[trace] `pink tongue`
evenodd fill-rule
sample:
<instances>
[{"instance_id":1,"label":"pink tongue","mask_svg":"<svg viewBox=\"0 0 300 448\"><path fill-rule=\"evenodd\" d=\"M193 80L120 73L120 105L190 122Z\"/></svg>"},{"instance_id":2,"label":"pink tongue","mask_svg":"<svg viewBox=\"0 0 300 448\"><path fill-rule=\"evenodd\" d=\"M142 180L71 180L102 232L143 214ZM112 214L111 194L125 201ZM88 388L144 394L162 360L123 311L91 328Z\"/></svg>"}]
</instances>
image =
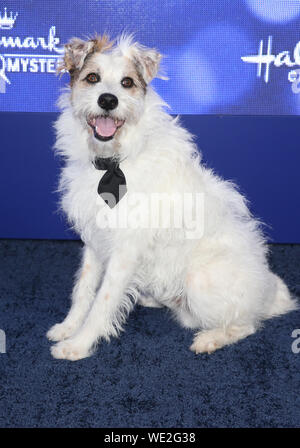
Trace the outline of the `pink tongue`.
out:
<instances>
[{"instance_id":1,"label":"pink tongue","mask_svg":"<svg viewBox=\"0 0 300 448\"><path fill-rule=\"evenodd\" d=\"M95 122L96 132L100 135L104 137L108 137L112 136L115 132L117 128L115 124L113 119L108 117L107 118L103 117L98 117Z\"/></svg>"}]
</instances>

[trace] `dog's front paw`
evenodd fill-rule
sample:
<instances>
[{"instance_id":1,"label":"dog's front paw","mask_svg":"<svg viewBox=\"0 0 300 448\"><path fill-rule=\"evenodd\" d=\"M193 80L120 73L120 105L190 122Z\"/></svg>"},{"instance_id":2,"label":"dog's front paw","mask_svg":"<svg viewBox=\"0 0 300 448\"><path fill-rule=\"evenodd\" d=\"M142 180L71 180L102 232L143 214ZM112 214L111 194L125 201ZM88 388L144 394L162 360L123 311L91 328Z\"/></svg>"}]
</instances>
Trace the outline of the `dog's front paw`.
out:
<instances>
[{"instance_id":1,"label":"dog's front paw","mask_svg":"<svg viewBox=\"0 0 300 448\"><path fill-rule=\"evenodd\" d=\"M73 335L76 330L75 326L74 325L66 324L65 322L61 322L63 323L56 324L50 328L50 329L47 333L47 338L52 341L61 341L68 338Z\"/></svg>"},{"instance_id":2,"label":"dog's front paw","mask_svg":"<svg viewBox=\"0 0 300 448\"><path fill-rule=\"evenodd\" d=\"M65 359L73 361L79 360L88 357L90 353L86 346L85 346L74 340L70 339L68 340L62 341L58 343L51 347L51 353L54 358L59 359Z\"/></svg>"}]
</instances>

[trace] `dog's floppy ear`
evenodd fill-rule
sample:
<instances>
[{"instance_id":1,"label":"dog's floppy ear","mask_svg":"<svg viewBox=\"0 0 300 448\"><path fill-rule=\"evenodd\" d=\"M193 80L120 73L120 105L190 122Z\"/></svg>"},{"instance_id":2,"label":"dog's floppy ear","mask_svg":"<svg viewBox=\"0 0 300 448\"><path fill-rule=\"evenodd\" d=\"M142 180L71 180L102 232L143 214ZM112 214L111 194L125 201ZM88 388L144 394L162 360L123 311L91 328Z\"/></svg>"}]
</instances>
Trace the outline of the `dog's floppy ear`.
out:
<instances>
[{"instance_id":1,"label":"dog's floppy ear","mask_svg":"<svg viewBox=\"0 0 300 448\"><path fill-rule=\"evenodd\" d=\"M147 85L151 80L157 76L160 62L162 56L157 50L150 48L145 47L133 41L133 35L126 36L121 36L119 44L120 49L125 56L132 60L140 78L143 80L143 84Z\"/></svg>"},{"instance_id":2,"label":"dog's floppy ear","mask_svg":"<svg viewBox=\"0 0 300 448\"><path fill-rule=\"evenodd\" d=\"M155 77L157 76L162 55L158 51L154 49L149 49L145 47L138 45L133 45L131 48L131 54L135 65L137 70L144 80L146 85Z\"/></svg>"},{"instance_id":3,"label":"dog's floppy ear","mask_svg":"<svg viewBox=\"0 0 300 448\"><path fill-rule=\"evenodd\" d=\"M75 72L81 70L86 59L88 55L96 51L100 52L110 48L112 44L109 42L109 38L105 33L103 36L95 35L95 37L90 39L86 41L79 38L71 38L68 43L64 45L65 50L64 57L62 61L58 66L57 73L68 71L72 77Z\"/></svg>"},{"instance_id":4,"label":"dog's floppy ear","mask_svg":"<svg viewBox=\"0 0 300 448\"><path fill-rule=\"evenodd\" d=\"M82 67L87 55L94 51L94 42L91 40L87 41L77 38L71 38L68 43L64 45L65 51L64 56L62 61L59 65L57 71L60 72L58 73L68 71L72 77L72 74L77 70L81 70Z\"/></svg>"}]
</instances>

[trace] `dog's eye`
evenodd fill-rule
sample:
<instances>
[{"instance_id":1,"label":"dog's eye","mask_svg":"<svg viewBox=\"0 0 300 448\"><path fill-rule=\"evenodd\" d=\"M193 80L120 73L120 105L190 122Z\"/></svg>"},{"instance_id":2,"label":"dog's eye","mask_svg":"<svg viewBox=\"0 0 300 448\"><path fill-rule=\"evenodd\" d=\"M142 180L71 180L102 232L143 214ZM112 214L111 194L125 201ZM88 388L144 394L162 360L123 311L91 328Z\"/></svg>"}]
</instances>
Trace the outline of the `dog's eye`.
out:
<instances>
[{"instance_id":1,"label":"dog's eye","mask_svg":"<svg viewBox=\"0 0 300 448\"><path fill-rule=\"evenodd\" d=\"M89 83L94 84L92 83L96 83L100 81L100 77L99 74L95 73L90 73L86 76L85 80Z\"/></svg>"},{"instance_id":2,"label":"dog's eye","mask_svg":"<svg viewBox=\"0 0 300 448\"><path fill-rule=\"evenodd\" d=\"M122 87L123 86L125 88L131 88L134 84L134 83L133 79L129 77L126 77L121 80Z\"/></svg>"}]
</instances>

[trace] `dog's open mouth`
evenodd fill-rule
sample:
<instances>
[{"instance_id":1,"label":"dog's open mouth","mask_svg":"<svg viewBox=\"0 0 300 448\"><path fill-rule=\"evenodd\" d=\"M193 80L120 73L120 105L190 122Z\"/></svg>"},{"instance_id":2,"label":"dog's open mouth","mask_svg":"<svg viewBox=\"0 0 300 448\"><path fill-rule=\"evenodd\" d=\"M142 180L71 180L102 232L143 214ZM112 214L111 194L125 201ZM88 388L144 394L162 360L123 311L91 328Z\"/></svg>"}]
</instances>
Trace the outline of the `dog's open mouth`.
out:
<instances>
[{"instance_id":1,"label":"dog's open mouth","mask_svg":"<svg viewBox=\"0 0 300 448\"><path fill-rule=\"evenodd\" d=\"M100 116L92 117L88 118L87 122L91 127L93 129L95 138L102 141L107 141L112 139L116 133L119 128L123 125L125 120L118 119L107 116L102 115Z\"/></svg>"}]
</instances>

